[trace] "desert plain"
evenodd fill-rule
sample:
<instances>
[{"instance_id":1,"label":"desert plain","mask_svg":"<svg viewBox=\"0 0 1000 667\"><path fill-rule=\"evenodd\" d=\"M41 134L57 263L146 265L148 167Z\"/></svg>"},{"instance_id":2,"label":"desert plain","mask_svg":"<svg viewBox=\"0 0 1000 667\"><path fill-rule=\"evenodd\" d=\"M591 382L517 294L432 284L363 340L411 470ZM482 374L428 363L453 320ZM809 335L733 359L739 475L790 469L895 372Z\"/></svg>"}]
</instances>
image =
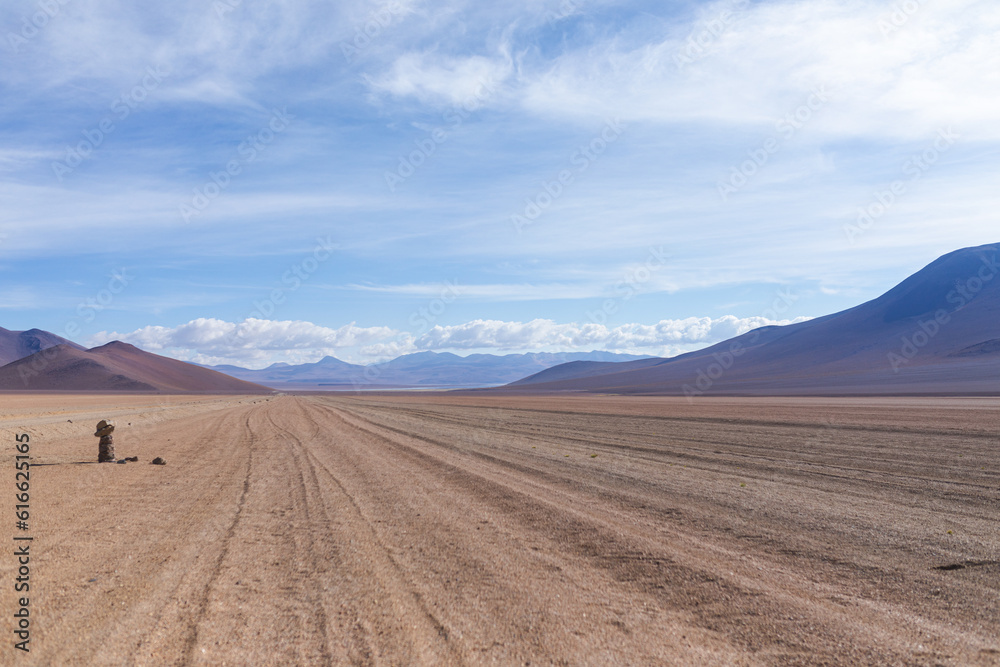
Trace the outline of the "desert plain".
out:
<instances>
[{"instance_id":1,"label":"desert plain","mask_svg":"<svg viewBox=\"0 0 1000 667\"><path fill-rule=\"evenodd\" d=\"M0 490L9 515L2 523L0 663L34 665L999 665L1000 652L1000 398L701 398L387 393L260 396L0 395ZM14 444L21 432L31 436L31 652L14 650ZM98 465L94 425L103 418L116 420L116 455L140 457L138 463Z\"/></svg>"}]
</instances>

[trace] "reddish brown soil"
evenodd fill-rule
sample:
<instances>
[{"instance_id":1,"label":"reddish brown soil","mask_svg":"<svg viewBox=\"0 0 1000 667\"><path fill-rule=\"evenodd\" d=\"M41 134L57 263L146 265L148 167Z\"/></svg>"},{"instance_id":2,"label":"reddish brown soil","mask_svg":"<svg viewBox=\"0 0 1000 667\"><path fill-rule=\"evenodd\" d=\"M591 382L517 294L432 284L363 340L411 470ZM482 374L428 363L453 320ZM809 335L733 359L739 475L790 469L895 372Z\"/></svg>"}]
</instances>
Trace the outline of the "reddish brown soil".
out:
<instances>
[{"instance_id":1,"label":"reddish brown soil","mask_svg":"<svg viewBox=\"0 0 1000 667\"><path fill-rule=\"evenodd\" d=\"M720 399L688 403L682 399L601 397L474 397L409 395L258 398L0 397L1 467L12 497L14 433L30 433L35 466L32 470L32 653L15 656L10 636L15 562L6 546L0 559L1 663L49 665L132 664L290 665L295 664L1000 665L1000 452L1000 399ZM101 417L115 418L118 457L138 455L140 463L98 465L93 426ZM12 545L12 520L3 522L0 538Z\"/></svg>"}]
</instances>

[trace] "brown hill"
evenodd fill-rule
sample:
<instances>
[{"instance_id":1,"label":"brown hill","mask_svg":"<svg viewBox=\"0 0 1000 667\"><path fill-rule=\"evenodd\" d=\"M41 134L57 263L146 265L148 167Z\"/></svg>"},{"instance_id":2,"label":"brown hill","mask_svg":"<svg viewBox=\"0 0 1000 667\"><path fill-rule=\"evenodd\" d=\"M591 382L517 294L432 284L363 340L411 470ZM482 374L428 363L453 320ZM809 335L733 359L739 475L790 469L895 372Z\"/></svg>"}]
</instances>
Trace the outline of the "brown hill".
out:
<instances>
[{"instance_id":1,"label":"brown hill","mask_svg":"<svg viewBox=\"0 0 1000 667\"><path fill-rule=\"evenodd\" d=\"M191 364L146 352L126 343L116 341L89 350L79 349L69 344L57 345L6 365L0 368L0 389L31 391L116 391L182 393L270 393L270 389Z\"/></svg>"},{"instance_id":2,"label":"brown hill","mask_svg":"<svg viewBox=\"0 0 1000 667\"><path fill-rule=\"evenodd\" d=\"M4 365L58 345L65 344L82 351L84 348L64 338L46 331L35 329L24 331L11 331L0 327L0 366Z\"/></svg>"}]
</instances>

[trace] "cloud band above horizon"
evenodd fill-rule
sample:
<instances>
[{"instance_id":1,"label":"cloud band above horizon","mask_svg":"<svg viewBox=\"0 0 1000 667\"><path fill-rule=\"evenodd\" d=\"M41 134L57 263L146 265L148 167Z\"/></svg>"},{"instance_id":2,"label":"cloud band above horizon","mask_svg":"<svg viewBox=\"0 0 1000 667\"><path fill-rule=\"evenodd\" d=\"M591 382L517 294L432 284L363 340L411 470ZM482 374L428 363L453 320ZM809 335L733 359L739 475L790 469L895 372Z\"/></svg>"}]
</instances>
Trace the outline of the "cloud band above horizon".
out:
<instances>
[{"instance_id":1,"label":"cloud band above horizon","mask_svg":"<svg viewBox=\"0 0 1000 667\"><path fill-rule=\"evenodd\" d=\"M135 345L147 351L201 364L216 365L229 364L260 369L275 362L310 363L329 355L353 363L377 363L406 354L424 351L466 353L480 352L517 353L546 351L573 352L603 351L654 356L671 356L701 348L764 326L787 325L811 319L774 320L763 317L738 318L732 315L719 318L689 318L681 320L665 320L649 325L635 323L612 327L591 323L562 323L541 319L525 322L477 320L454 326L435 326L421 335L384 327L358 327L353 323L334 329L303 321L280 321L249 319L239 323L203 318L175 327L149 326L130 332L100 332L85 342L91 347L117 340Z\"/></svg>"}]
</instances>

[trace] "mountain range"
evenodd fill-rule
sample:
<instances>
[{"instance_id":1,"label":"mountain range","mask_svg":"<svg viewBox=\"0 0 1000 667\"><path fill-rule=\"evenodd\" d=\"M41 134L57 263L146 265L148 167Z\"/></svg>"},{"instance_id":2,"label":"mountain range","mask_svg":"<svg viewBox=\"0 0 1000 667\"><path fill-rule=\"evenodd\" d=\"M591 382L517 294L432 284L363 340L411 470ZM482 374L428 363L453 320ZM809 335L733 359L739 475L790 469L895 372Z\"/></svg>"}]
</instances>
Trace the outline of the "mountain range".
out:
<instances>
[{"instance_id":1,"label":"mountain range","mask_svg":"<svg viewBox=\"0 0 1000 667\"><path fill-rule=\"evenodd\" d=\"M393 388L464 388L502 385L553 366L572 360L617 361L635 360L642 357L601 352L559 354L551 353L504 355L475 354L463 357L454 354L427 352L405 355L383 364L367 366L351 364L329 356L315 363L296 365L278 363L260 371L233 366L201 366L146 352L132 345L116 341L89 350L56 335L36 329L24 332L0 330L0 352L7 363L0 368L0 390L47 391L114 391L200 393L255 393L274 390L315 390Z\"/></svg>"},{"instance_id":2,"label":"mountain range","mask_svg":"<svg viewBox=\"0 0 1000 667\"><path fill-rule=\"evenodd\" d=\"M842 312L789 326L761 328L702 350L664 360L644 360L619 364L577 363L556 366L509 385L507 391L570 391L631 394L714 395L767 395L952 394L1000 394L1000 243L960 250L943 256L880 297Z\"/></svg>"},{"instance_id":3,"label":"mountain range","mask_svg":"<svg viewBox=\"0 0 1000 667\"><path fill-rule=\"evenodd\" d=\"M574 361L603 362L625 362L644 358L639 356L594 351L582 353L537 353L504 355L474 354L463 357L452 353L423 352L405 355L384 363L367 366L351 364L332 357L326 357L318 362L298 365L279 363L260 370L253 370L232 366L212 366L206 367L244 380L282 389L363 389L377 387L390 388L462 388L504 385L551 367Z\"/></svg>"},{"instance_id":4,"label":"mountain range","mask_svg":"<svg viewBox=\"0 0 1000 667\"><path fill-rule=\"evenodd\" d=\"M585 392L700 396L713 395L896 395L1000 394L1000 244L991 244L948 253L876 299L842 312L788 326L763 327L707 348L668 359L636 357L605 352L504 355L475 354L464 357L448 353L421 352L373 366L354 365L329 357L308 365L275 364L261 371L229 366L203 367L146 352L118 340L89 350L47 331L0 331L0 390L148 391L169 392L251 393L283 390L393 388L484 388L505 392Z\"/></svg>"}]
</instances>

